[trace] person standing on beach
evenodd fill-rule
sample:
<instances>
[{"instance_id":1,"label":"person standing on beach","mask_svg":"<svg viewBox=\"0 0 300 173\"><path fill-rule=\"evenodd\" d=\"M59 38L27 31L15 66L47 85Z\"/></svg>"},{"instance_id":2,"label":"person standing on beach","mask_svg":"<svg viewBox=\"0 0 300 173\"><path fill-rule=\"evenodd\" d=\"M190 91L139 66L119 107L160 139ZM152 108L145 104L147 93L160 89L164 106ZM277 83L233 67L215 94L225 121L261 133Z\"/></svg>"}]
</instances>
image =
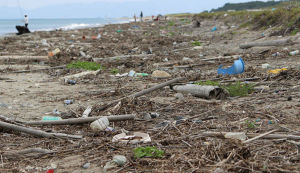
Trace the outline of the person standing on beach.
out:
<instances>
[{"instance_id":1,"label":"person standing on beach","mask_svg":"<svg viewBox=\"0 0 300 173\"><path fill-rule=\"evenodd\" d=\"M25 27L28 28L28 24L29 20L27 15L25 15L24 18Z\"/></svg>"},{"instance_id":2,"label":"person standing on beach","mask_svg":"<svg viewBox=\"0 0 300 173\"><path fill-rule=\"evenodd\" d=\"M137 18L135 13L134 15L134 19L135 23L137 22Z\"/></svg>"},{"instance_id":3,"label":"person standing on beach","mask_svg":"<svg viewBox=\"0 0 300 173\"><path fill-rule=\"evenodd\" d=\"M141 10L140 19L142 23L143 20L143 12Z\"/></svg>"}]
</instances>

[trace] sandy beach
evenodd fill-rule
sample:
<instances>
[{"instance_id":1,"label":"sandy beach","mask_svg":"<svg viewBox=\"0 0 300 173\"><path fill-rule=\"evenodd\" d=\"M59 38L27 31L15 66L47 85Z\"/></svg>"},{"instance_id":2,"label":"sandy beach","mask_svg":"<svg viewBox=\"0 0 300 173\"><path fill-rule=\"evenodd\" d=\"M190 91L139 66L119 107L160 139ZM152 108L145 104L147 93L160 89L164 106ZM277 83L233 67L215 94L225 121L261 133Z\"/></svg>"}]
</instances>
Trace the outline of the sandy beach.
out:
<instances>
[{"instance_id":1,"label":"sandy beach","mask_svg":"<svg viewBox=\"0 0 300 173\"><path fill-rule=\"evenodd\" d=\"M60 133L83 136L79 139L65 138L44 138L0 128L0 172L44 172L50 169L55 169L55 173L70 172L103 172L103 167L116 155L124 155L127 159L125 165L112 168L108 172L217 172L299 172L299 145L289 141L299 141L299 119L300 111L299 86L300 62L299 55L289 56L289 52L299 49L298 44L270 47L255 47L241 50L240 45L248 42L286 39L287 37L270 36L271 30L255 31L246 27L240 28L236 20L209 19L201 20L201 27L193 28L191 17L171 18L167 20L107 25L103 27L63 31L40 31L18 36L0 37L0 119L8 123L41 130L50 133ZM245 97L232 96L220 101L217 97L209 99L196 97L190 94L178 94L171 86L208 80L221 82L225 84L237 81L255 85L255 90ZM135 120L110 122L110 126L115 130L95 132L91 130L90 123L75 125L26 125L26 122L42 120L43 116L55 116L63 119L80 118L88 106L94 107L89 117L132 114L136 116ZM86 61L101 64L102 68L98 72L71 78L77 82L74 86L65 81L69 76L81 73L88 70L67 68L64 66L75 61ZM151 139L151 143L127 144L112 141L113 137L125 131L148 133ZM244 144L238 139L224 139L223 132L244 132L249 139L274 129L278 130L272 134L283 135L293 135L296 139L286 136L277 138L268 134L257 140ZM136 147L153 146L165 151L162 158L136 158L133 151ZM245 70L242 74L221 76L217 74L218 66L229 67L240 57L245 61ZM127 97L134 94L160 84L181 77L185 77L177 82L137 97ZM268 69L262 68L262 64L269 64L274 69L288 68L285 72L276 74L268 73ZM45 153L18 153L19 150L39 148L49 151ZM132 77L125 74L133 70L141 75ZM163 75L152 75L156 70L163 71ZM150 113L156 113L160 116L149 118ZM65 104L65 100L72 100L73 104ZM89 168L82 168L86 163L90 163ZM57 48L59 53L51 55ZM105 107L109 103L114 103Z\"/></svg>"}]
</instances>

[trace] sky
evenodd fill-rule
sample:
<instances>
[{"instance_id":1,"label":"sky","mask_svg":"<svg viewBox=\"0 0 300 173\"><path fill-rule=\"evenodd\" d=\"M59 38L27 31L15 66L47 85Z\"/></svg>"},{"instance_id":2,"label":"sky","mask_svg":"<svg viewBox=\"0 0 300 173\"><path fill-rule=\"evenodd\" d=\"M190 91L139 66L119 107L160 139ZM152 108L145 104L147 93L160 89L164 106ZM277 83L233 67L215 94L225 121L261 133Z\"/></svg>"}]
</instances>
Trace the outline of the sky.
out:
<instances>
[{"instance_id":1,"label":"sky","mask_svg":"<svg viewBox=\"0 0 300 173\"><path fill-rule=\"evenodd\" d=\"M110 17L114 18L119 17L126 17L133 16L135 12L138 15L142 10L145 16L161 14L184 13L186 12L193 13L197 13L214 8L220 7L229 2L234 3L251 1L249 0L0 0L0 18L3 19L22 18L24 14L28 14L32 18L87 18Z\"/></svg>"}]
</instances>

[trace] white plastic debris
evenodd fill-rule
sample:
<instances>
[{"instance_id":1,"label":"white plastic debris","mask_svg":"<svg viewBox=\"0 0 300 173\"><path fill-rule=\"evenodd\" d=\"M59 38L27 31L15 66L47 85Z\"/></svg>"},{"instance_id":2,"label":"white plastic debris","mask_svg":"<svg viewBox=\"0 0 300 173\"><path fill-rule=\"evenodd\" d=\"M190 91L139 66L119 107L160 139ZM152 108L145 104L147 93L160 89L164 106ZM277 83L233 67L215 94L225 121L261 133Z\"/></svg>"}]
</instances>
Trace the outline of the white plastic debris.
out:
<instances>
[{"instance_id":1,"label":"white plastic debris","mask_svg":"<svg viewBox=\"0 0 300 173\"><path fill-rule=\"evenodd\" d=\"M149 134L138 132L134 132L133 135L127 135L124 133L122 133L113 137L112 142L128 143L133 144L142 143L146 143L151 142L151 138L150 138Z\"/></svg>"},{"instance_id":2,"label":"white plastic debris","mask_svg":"<svg viewBox=\"0 0 300 173\"><path fill-rule=\"evenodd\" d=\"M83 118L87 118L91 112L92 110L92 106L88 106L86 110L84 111L82 116Z\"/></svg>"},{"instance_id":3,"label":"white plastic debris","mask_svg":"<svg viewBox=\"0 0 300 173\"><path fill-rule=\"evenodd\" d=\"M243 141L245 141L247 138L246 134L243 132L229 132L225 134L224 137L228 139L235 139Z\"/></svg>"},{"instance_id":4,"label":"white plastic debris","mask_svg":"<svg viewBox=\"0 0 300 173\"><path fill-rule=\"evenodd\" d=\"M101 118L97 120L92 123L91 124L90 126L93 131L96 132L105 130L109 125L109 119L108 121L107 117L102 117L104 118Z\"/></svg>"}]
</instances>

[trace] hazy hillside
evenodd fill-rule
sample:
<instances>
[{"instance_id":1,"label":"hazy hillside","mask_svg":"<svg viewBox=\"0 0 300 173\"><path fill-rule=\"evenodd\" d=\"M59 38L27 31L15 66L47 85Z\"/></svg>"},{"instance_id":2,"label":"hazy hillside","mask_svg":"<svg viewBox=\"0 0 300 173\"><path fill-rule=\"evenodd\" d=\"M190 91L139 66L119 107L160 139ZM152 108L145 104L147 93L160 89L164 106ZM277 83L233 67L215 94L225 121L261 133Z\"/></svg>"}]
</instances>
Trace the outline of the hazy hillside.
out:
<instances>
[{"instance_id":1,"label":"hazy hillside","mask_svg":"<svg viewBox=\"0 0 300 173\"><path fill-rule=\"evenodd\" d=\"M226 3L224 6L217 9L213 9L210 11L214 12L223 11L234 10L238 11L240 10L255 9L264 8L274 6L279 4L283 1L269 1L265 2L261 1L251 1L253 2L239 3Z\"/></svg>"}]
</instances>

